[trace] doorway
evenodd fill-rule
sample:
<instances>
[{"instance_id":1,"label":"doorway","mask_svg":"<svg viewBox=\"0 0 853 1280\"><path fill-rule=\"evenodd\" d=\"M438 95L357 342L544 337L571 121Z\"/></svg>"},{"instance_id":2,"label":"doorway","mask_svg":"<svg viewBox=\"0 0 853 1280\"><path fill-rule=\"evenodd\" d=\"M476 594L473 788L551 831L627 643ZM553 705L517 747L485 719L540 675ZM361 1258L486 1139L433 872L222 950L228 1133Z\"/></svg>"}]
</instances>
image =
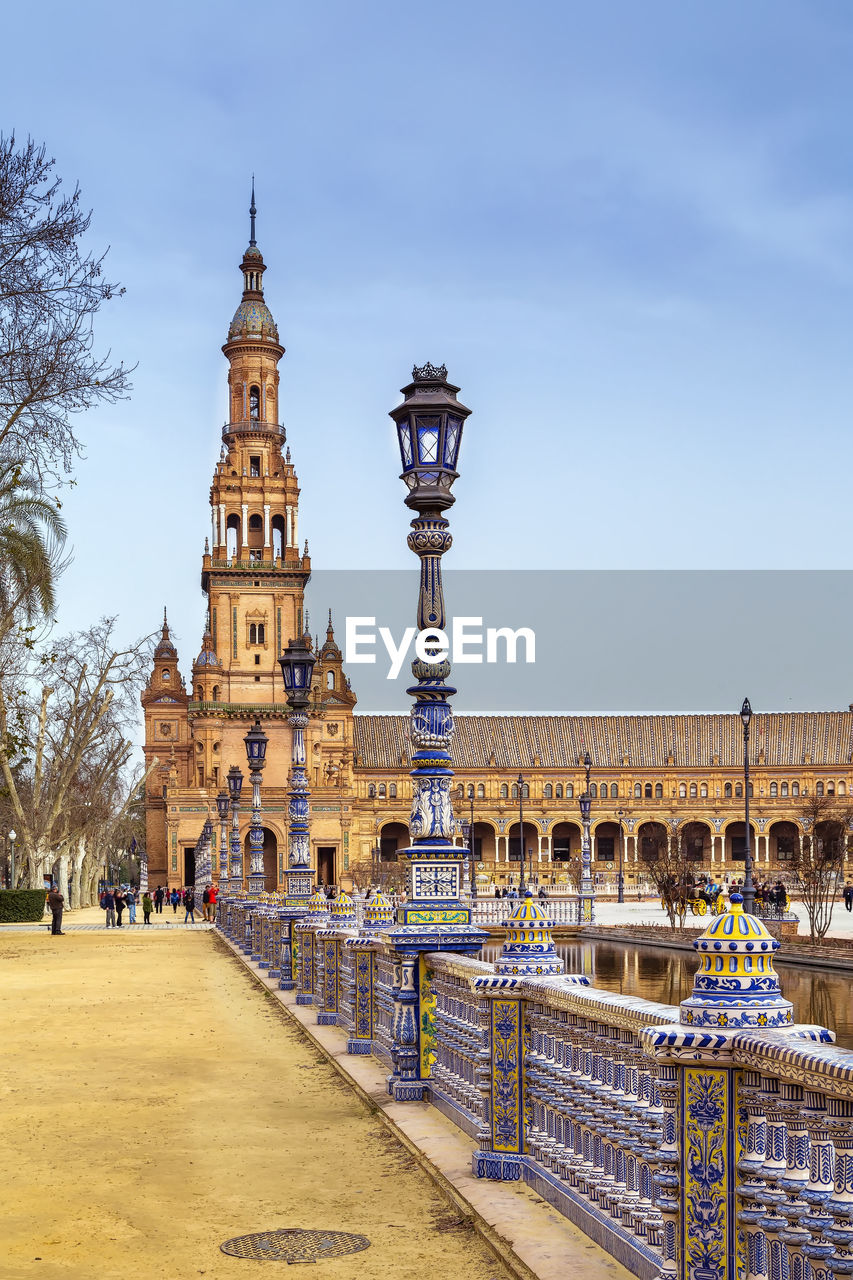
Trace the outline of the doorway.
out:
<instances>
[{"instance_id":1,"label":"doorway","mask_svg":"<svg viewBox=\"0 0 853 1280\"><path fill-rule=\"evenodd\" d=\"M184 874L182 882L184 886L194 886L195 882L195 849L191 846L186 846L183 851L184 855L183 861L184 869Z\"/></svg>"},{"instance_id":2,"label":"doorway","mask_svg":"<svg viewBox=\"0 0 853 1280\"><path fill-rule=\"evenodd\" d=\"M318 847L317 858L318 884L329 885L336 883L335 869L336 855L336 847Z\"/></svg>"}]
</instances>

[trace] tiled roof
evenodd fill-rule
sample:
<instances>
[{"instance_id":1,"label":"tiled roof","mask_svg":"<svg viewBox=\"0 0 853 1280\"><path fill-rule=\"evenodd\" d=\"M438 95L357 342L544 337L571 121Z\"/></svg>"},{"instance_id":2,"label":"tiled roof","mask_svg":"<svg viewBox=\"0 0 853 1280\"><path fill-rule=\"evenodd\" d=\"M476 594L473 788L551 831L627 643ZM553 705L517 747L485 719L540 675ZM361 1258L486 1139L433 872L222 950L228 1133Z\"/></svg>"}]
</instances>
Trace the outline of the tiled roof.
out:
<instances>
[{"instance_id":1,"label":"tiled roof","mask_svg":"<svg viewBox=\"0 0 853 1280\"><path fill-rule=\"evenodd\" d=\"M456 716L452 755L455 767L487 769L493 752L497 769L531 768L537 754L543 767L558 769L575 768L588 750L595 768L665 768L671 752L675 768L711 768L716 755L721 767L740 767L743 762L743 730L739 715L698 715L574 716L510 715ZM808 754L813 764L847 766L853 757L853 712L754 713L750 731L750 760L756 764L762 751L764 765L781 768L802 767ZM354 741L357 768L394 771L409 765L408 716L354 715Z\"/></svg>"}]
</instances>

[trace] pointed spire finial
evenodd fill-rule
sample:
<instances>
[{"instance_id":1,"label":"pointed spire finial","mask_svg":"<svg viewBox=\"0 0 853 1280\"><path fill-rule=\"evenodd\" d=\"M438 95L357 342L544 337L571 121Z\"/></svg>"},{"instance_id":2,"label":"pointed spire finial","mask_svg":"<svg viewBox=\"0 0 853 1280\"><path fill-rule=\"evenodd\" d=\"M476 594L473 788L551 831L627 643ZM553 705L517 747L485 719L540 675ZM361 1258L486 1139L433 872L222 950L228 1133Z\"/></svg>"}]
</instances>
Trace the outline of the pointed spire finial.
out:
<instances>
[{"instance_id":1,"label":"pointed spire finial","mask_svg":"<svg viewBox=\"0 0 853 1280\"><path fill-rule=\"evenodd\" d=\"M254 174L252 174L252 183L250 211L250 245L255 247L256 243L255 222L256 212L254 182Z\"/></svg>"}]
</instances>

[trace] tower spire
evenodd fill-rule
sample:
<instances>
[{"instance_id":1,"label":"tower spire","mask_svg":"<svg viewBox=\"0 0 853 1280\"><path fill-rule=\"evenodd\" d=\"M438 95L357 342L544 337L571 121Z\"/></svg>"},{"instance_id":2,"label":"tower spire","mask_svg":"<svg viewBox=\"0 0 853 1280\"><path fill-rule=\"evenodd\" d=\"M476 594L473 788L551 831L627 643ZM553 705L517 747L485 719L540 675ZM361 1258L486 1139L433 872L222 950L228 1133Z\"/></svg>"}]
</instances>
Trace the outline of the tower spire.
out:
<instances>
[{"instance_id":1,"label":"tower spire","mask_svg":"<svg viewBox=\"0 0 853 1280\"><path fill-rule=\"evenodd\" d=\"M252 184L250 210L250 246L256 246L255 220L256 214L254 180L254 173L252 176Z\"/></svg>"}]
</instances>

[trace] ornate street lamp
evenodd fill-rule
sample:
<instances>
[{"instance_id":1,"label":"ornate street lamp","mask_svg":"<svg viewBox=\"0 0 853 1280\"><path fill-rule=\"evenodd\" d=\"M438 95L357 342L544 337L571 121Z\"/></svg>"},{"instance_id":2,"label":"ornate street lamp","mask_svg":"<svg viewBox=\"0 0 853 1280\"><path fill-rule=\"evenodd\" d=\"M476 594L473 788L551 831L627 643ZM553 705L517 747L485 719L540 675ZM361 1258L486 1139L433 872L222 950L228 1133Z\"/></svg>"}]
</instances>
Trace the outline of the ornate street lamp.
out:
<instances>
[{"instance_id":1,"label":"ornate street lamp","mask_svg":"<svg viewBox=\"0 0 853 1280\"><path fill-rule=\"evenodd\" d=\"M617 903L624 903L624 878L623 874L624 854L624 833L623 824L624 810L620 807L617 812L617 816L619 824L619 860L617 898Z\"/></svg>"},{"instance_id":2,"label":"ornate street lamp","mask_svg":"<svg viewBox=\"0 0 853 1280\"><path fill-rule=\"evenodd\" d=\"M244 740L252 785L252 810L249 836L250 842L250 858L249 891L254 896L264 892L265 882L263 862L263 830L261 820L261 802L260 789L268 741L258 719L245 736Z\"/></svg>"},{"instance_id":3,"label":"ornate street lamp","mask_svg":"<svg viewBox=\"0 0 853 1280\"><path fill-rule=\"evenodd\" d=\"M451 671L444 644L445 612L440 561L452 542L444 512L456 501L450 489L459 475L456 468L464 423L471 412L456 399L459 388L448 382L446 368L428 364L413 369L413 381L401 390L405 400L389 414L396 423L402 468L401 478L408 488L405 503L415 514L407 540L409 548L419 557L421 570L417 614L419 656L411 664L416 683L406 691L415 699L411 712L412 778L411 847L404 851L407 867L407 900L398 910L399 923L470 924L470 905L461 901L463 851L452 842L456 823L451 800L452 765L449 751L454 728L450 699L457 691L447 683Z\"/></svg>"},{"instance_id":4,"label":"ornate street lamp","mask_svg":"<svg viewBox=\"0 0 853 1280\"><path fill-rule=\"evenodd\" d=\"M311 866L309 828L309 796L304 735L308 722L307 708L310 700L312 677L316 660L310 646L310 637L304 636L289 643L279 660L288 704L292 710L289 719L292 734L291 773L289 799L289 844L286 894L288 901L295 899L295 905L308 900L312 895L314 871Z\"/></svg>"},{"instance_id":5,"label":"ornate street lamp","mask_svg":"<svg viewBox=\"0 0 853 1280\"><path fill-rule=\"evenodd\" d=\"M211 838L213 829L211 821L207 817L198 842L196 846L195 879L196 886L200 888L203 893L207 885L212 882Z\"/></svg>"},{"instance_id":6,"label":"ornate street lamp","mask_svg":"<svg viewBox=\"0 0 853 1280\"><path fill-rule=\"evenodd\" d=\"M594 890L591 872L590 816L591 810L590 782L591 758L587 751L584 758L586 778L585 792L579 799L583 830L582 849L582 867L578 901L578 924L594 923Z\"/></svg>"},{"instance_id":7,"label":"ornate street lamp","mask_svg":"<svg viewBox=\"0 0 853 1280\"><path fill-rule=\"evenodd\" d=\"M227 781L231 807L232 823L230 848L231 858L231 892L242 890L243 878L243 864L242 851L239 830L239 810L243 779L242 773L238 766L232 765L227 775Z\"/></svg>"},{"instance_id":8,"label":"ornate street lamp","mask_svg":"<svg viewBox=\"0 0 853 1280\"><path fill-rule=\"evenodd\" d=\"M743 726L744 746L744 774L745 820L745 877L743 887L743 909L745 913L752 914L754 907L755 892L752 875L751 837L750 828L749 804L749 728L752 715L752 710L748 698L744 698L740 714Z\"/></svg>"},{"instance_id":9,"label":"ornate street lamp","mask_svg":"<svg viewBox=\"0 0 853 1280\"><path fill-rule=\"evenodd\" d=\"M524 822L523 813L523 789L524 787L523 776L520 772L517 781L519 808L520 852L521 863L519 893L519 897L524 897L526 892L525 869Z\"/></svg>"},{"instance_id":10,"label":"ornate street lamp","mask_svg":"<svg viewBox=\"0 0 853 1280\"><path fill-rule=\"evenodd\" d=\"M219 844L219 882L223 892L227 887L227 883L229 876L229 863L227 829L227 825L230 803L228 791L221 789L216 798L216 802L220 825Z\"/></svg>"}]
</instances>

